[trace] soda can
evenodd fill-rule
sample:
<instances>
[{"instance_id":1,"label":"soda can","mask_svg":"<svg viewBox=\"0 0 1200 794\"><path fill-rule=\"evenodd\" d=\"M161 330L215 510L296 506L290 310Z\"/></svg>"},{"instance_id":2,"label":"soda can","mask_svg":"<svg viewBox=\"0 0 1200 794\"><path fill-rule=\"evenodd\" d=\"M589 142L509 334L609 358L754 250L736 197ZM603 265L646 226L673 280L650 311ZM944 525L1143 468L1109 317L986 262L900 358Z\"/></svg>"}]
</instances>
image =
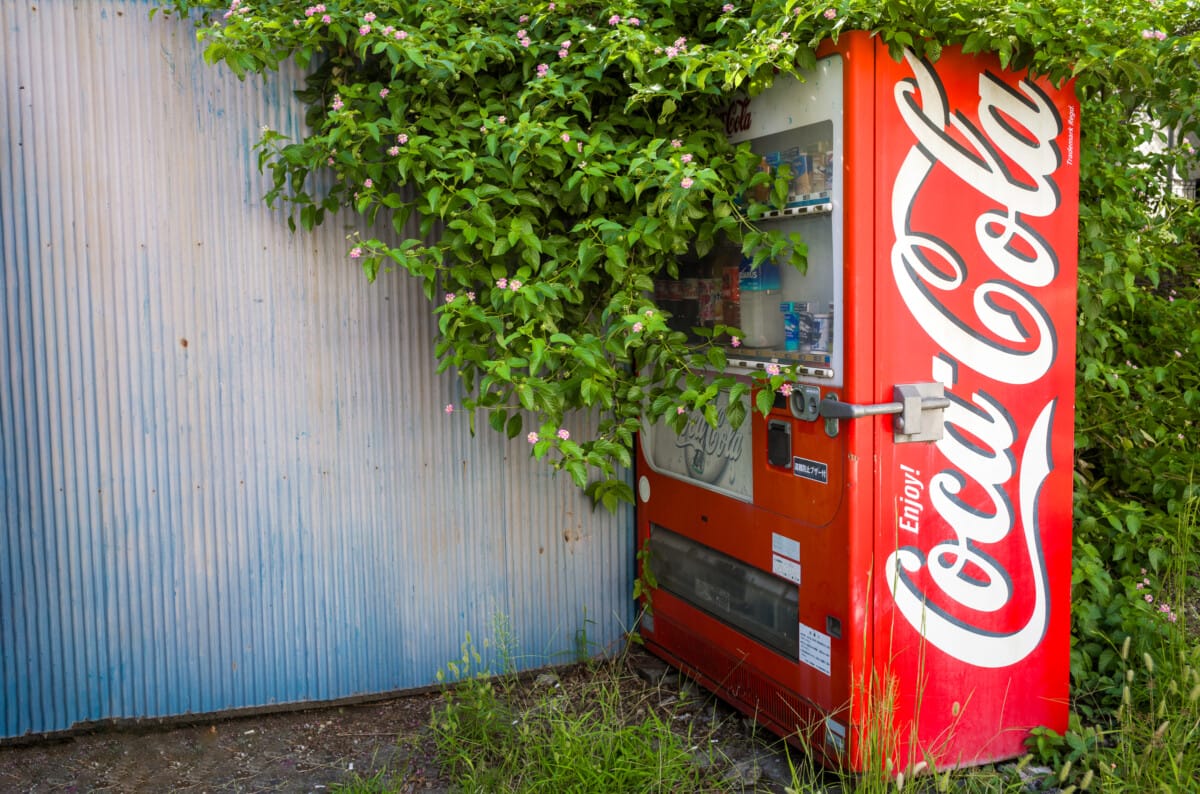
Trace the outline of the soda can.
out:
<instances>
[{"instance_id":1,"label":"soda can","mask_svg":"<svg viewBox=\"0 0 1200 794\"><path fill-rule=\"evenodd\" d=\"M723 321L723 308L721 290L721 279L700 279L698 299L699 307L698 314L701 325L710 326Z\"/></svg>"},{"instance_id":2,"label":"soda can","mask_svg":"<svg viewBox=\"0 0 1200 794\"><path fill-rule=\"evenodd\" d=\"M809 314L811 324L809 337L811 352L828 353L832 352L833 330L833 315L829 313Z\"/></svg>"},{"instance_id":3,"label":"soda can","mask_svg":"<svg viewBox=\"0 0 1200 794\"><path fill-rule=\"evenodd\" d=\"M789 157L788 161L791 168L792 179L789 199L799 201L814 190L812 182L812 161L809 155L798 147L788 150Z\"/></svg>"},{"instance_id":4,"label":"soda can","mask_svg":"<svg viewBox=\"0 0 1200 794\"><path fill-rule=\"evenodd\" d=\"M731 266L726 265L722 271L722 297L725 301L736 303L740 300L739 279L739 271L737 265Z\"/></svg>"}]
</instances>

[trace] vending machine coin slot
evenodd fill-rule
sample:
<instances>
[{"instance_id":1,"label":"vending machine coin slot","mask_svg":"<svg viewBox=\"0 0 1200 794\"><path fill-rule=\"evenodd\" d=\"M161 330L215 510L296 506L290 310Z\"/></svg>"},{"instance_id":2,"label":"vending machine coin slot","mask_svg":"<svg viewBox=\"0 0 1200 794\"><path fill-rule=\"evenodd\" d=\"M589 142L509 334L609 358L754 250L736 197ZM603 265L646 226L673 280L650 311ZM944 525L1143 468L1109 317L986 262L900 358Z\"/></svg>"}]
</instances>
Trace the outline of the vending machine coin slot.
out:
<instances>
[{"instance_id":1,"label":"vending machine coin slot","mask_svg":"<svg viewBox=\"0 0 1200 794\"><path fill-rule=\"evenodd\" d=\"M820 387L808 385L800 385L793 389L791 396L791 411L794 417L803 421L814 422L820 418L819 408L820 398Z\"/></svg>"}]
</instances>

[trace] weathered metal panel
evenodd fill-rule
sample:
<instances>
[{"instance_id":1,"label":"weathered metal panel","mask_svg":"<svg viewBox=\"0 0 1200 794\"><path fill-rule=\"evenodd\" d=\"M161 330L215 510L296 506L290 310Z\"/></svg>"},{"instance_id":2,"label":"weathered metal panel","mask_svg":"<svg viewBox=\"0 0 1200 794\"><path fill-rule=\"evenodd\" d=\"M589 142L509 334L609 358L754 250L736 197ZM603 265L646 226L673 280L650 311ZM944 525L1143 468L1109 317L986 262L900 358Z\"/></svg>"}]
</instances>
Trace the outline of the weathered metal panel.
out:
<instances>
[{"instance_id":1,"label":"weathered metal panel","mask_svg":"<svg viewBox=\"0 0 1200 794\"><path fill-rule=\"evenodd\" d=\"M584 638L592 651L615 643L631 621L632 517L596 512L568 481L529 459L527 443L468 433L465 416L442 409L457 400L454 382L433 375L432 316L416 282L395 273L370 286L345 255L355 222L336 218L314 233L294 233L259 198L266 186L251 152L262 124L293 133L300 126L290 94L299 76L240 82L223 69L204 66L190 24L148 15L150 5L134 1L0 3L0 252L3 256L3 295L0 299L0 690L0 737L60 730L93 719L175 715L381 692L430 684L470 631L479 643L506 619L519 646L513 660L522 668L569 660Z\"/></svg>"}]
</instances>

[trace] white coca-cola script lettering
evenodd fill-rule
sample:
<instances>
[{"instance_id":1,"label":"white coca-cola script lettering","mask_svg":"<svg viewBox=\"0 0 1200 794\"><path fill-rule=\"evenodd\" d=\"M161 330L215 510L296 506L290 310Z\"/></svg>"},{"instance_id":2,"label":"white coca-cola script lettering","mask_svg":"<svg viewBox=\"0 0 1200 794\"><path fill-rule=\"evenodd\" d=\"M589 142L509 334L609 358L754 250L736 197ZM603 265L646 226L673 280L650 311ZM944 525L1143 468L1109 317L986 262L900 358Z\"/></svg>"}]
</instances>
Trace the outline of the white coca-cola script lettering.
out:
<instances>
[{"instance_id":1,"label":"white coca-cola script lettering","mask_svg":"<svg viewBox=\"0 0 1200 794\"><path fill-rule=\"evenodd\" d=\"M978 128L960 111L949 108L942 81L928 63L907 55L915 79L898 82L894 92L901 117L917 141L904 158L894 183L891 208L895 240L890 263L899 295L916 322L942 352L933 355L932 377L953 387L958 367L967 367L998 384L1020 387L1036 383L1049 372L1058 355L1054 325L1037 292L1053 282L1059 271L1056 251L1027 221L1052 215L1061 202L1054 176L1062 161L1056 142L1063 121L1051 101L1033 84L1022 79L1015 90L989 72L979 74ZM924 492L906 466L901 545L886 561L886 577L900 614L933 645L963 662L986 668L1006 667L1022 660L1041 644L1050 615L1048 580L1040 538L1038 496L1052 468L1051 441L1056 399L1043 400L1035 421L1027 428L1018 427L1007 407L981 387L965 398L947 389L951 404L945 413L945 436L936 446L946 465L928 480L929 507L953 534L925 550L915 544L922 506L913 500ZM971 261L989 261L1004 277L968 280L968 258L934 234L912 228L912 210L929 174L939 165L995 205L977 217L972 227L978 248ZM1024 550L1019 575L1033 580L1033 605L1020 604L1025 623L1008 633L973 626L963 616L966 610L987 614L1010 608L1014 591L1013 576L985 547L1008 540L1018 520ZM941 298L971 288L970 301L957 300L958 311ZM923 592L917 574L924 569L939 594ZM1015 476L1019 508L1014 510L1007 488ZM1019 460L1012 452L1023 434L1024 444Z\"/></svg>"}]
</instances>

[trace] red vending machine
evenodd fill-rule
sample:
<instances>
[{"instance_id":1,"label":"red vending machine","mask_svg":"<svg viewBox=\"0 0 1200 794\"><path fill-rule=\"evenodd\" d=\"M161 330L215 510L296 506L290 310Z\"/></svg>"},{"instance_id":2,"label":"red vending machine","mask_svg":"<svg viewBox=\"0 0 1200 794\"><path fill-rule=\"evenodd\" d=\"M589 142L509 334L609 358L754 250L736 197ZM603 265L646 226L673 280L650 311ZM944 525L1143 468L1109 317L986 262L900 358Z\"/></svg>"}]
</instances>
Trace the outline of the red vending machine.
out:
<instances>
[{"instance_id":1,"label":"red vending machine","mask_svg":"<svg viewBox=\"0 0 1200 794\"><path fill-rule=\"evenodd\" d=\"M649 648L782 736L811 744L827 761L858 769L875 762L863 748L881 741L896 772L929 761L944 769L1021 755L1030 728L1043 725L1062 732L1067 724L1079 114L1072 91L1001 68L998 60L947 49L935 64L909 56L897 63L875 39L851 33L829 48L804 81L783 77L757 98L734 101L724 121L733 140L748 141L767 169L788 163L792 179L787 205L760 224L803 234L809 247L807 272L768 263L756 271L727 250L694 264L697 284L659 285L668 307L690 322L717 319L746 331L740 347L727 349L732 372L742 375L791 363L801 375L765 418L756 413L738 429L694 418L680 436L663 425L645 427L637 453L638 533L653 584L641 632ZM724 275L724 300L718 311L703 304Z\"/></svg>"}]
</instances>

